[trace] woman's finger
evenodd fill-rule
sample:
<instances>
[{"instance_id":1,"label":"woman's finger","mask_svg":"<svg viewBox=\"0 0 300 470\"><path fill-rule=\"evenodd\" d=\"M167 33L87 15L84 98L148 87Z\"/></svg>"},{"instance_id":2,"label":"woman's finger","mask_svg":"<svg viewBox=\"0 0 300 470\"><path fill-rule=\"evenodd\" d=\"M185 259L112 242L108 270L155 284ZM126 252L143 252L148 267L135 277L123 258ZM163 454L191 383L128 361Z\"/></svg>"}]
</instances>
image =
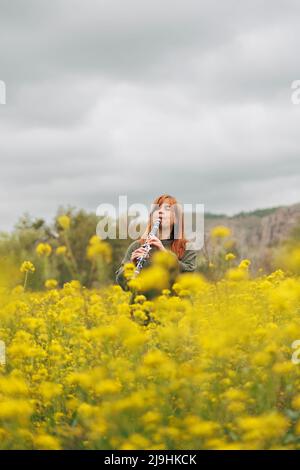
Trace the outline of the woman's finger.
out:
<instances>
[{"instance_id":1,"label":"woman's finger","mask_svg":"<svg viewBox=\"0 0 300 470\"><path fill-rule=\"evenodd\" d=\"M153 239L149 241L150 245L157 246L159 246L159 243L157 239Z\"/></svg>"},{"instance_id":2,"label":"woman's finger","mask_svg":"<svg viewBox=\"0 0 300 470\"><path fill-rule=\"evenodd\" d=\"M138 253L146 253L146 249L144 248L140 248L135 251Z\"/></svg>"},{"instance_id":3,"label":"woman's finger","mask_svg":"<svg viewBox=\"0 0 300 470\"><path fill-rule=\"evenodd\" d=\"M145 248L141 247L137 249L132 253L132 258L134 259L139 257L147 253L147 250Z\"/></svg>"}]
</instances>

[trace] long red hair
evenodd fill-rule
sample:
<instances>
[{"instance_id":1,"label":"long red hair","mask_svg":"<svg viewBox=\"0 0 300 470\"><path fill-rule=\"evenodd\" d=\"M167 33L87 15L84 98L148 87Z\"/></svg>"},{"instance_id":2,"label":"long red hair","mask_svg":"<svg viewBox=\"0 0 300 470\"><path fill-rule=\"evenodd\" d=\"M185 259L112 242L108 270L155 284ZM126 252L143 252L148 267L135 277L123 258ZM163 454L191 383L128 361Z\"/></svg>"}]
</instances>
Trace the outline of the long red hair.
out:
<instances>
[{"instance_id":1,"label":"long red hair","mask_svg":"<svg viewBox=\"0 0 300 470\"><path fill-rule=\"evenodd\" d=\"M187 240L184 234L184 219L181 207L178 203L175 197L167 194L163 194L155 199L153 203L156 207L153 210L157 210L157 205L160 207L163 203L168 202L171 206L175 204L175 219L173 228L170 237L174 239L171 245L171 249L177 256L180 260L182 258L185 252ZM139 240L142 245L146 240L146 238L149 233L151 229L151 214L150 212L149 220L145 231L143 235ZM174 237L174 227L177 222L178 225L178 232L176 240Z\"/></svg>"}]
</instances>

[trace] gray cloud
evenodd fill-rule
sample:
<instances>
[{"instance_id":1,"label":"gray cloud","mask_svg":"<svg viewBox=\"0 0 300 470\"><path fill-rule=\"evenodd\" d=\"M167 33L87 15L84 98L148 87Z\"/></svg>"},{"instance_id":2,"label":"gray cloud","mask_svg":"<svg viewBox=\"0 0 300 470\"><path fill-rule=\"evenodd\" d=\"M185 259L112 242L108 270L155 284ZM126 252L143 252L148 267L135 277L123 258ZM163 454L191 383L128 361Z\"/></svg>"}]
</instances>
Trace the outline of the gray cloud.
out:
<instances>
[{"instance_id":1,"label":"gray cloud","mask_svg":"<svg viewBox=\"0 0 300 470\"><path fill-rule=\"evenodd\" d=\"M160 193L171 192L184 202L205 204L207 210L232 214L237 211L296 202L300 200L299 128L300 106L291 105L291 82L299 77L296 49L299 38L299 22L300 4L296 1L193 1L167 0L163 3L157 1L56 0L47 3L36 0L18 1L0 0L0 78L7 84L7 104L0 107L0 150L1 166L0 205L1 229L10 229L24 211L50 220L59 204L69 204L95 211L100 202L117 203L118 194L127 194L131 202L149 203Z\"/></svg>"}]
</instances>

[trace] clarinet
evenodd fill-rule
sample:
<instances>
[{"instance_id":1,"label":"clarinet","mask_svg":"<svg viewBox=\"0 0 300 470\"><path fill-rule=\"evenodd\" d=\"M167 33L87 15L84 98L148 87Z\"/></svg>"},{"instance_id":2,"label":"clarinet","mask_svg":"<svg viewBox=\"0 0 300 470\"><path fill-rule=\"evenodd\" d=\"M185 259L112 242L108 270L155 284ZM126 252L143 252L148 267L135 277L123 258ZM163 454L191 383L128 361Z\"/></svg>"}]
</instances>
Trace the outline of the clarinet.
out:
<instances>
[{"instance_id":1,"label":"clarinet","mask_svg":"<svg viewBox=\"0 0 300 470\"><path fill-rule=\"evenodd\" d=\"M144 244L141 246L146 249L146 253L140 257L139 256L138 261L135 270L135 275L138 275L143 267L149 252L150 252L151 248L151 244L147 241L149 240L151 236L155 236L158 231L160 224L160 219L157 219L153 225L152 229L149 233Z\"/></svg>"}]
</instances>

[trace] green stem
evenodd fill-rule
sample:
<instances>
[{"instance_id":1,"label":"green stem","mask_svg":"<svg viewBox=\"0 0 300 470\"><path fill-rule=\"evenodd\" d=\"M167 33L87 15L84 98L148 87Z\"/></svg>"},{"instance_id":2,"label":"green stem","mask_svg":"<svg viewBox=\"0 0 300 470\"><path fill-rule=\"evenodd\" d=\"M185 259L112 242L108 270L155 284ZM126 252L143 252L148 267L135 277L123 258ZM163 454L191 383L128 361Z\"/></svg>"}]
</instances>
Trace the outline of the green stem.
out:
<instances>
[{"instance_id":1,"label":"green stem","mask_svg":"<svg viewBox=\"0 0 300 470\"><path fill-rule=\"evenodd\" d=\"M49 267L48 261L48 257L46 256L45 255L44 264L44 276L46 281L49 277L48 273L49 271L48 267Z\"/></svg>"},{"instance_id":2,"label":"green stem","mask_svg":"<svg viewBox=\"0 0 300 470\"><path fill-rule=\"evenodd\" d=\"M79 279L80 277L79 275L77 263L72 250L71 247L68 236L67 235L66 231L63 232L64 236L64 239L69 252L71 261L73 265L74 271L78 277Z\"/></svg>"},{"instance_id":3,"label":"green stem","mask_svg":"<svg viewBox=\"0 0 300 470\"><path fill-rule=\"evenodd\" d=\"M71 276L73 279L76 278L76 271L74 271L74 269L72 265L68 259L66 254L64 257L64 259L65 263L71 275Z\"/></svg>"},{"instance_id":4,"label":"green stem","mask_svg":"<svg viewBox=\"0 0 300 470\"><path fill-rule=\"evenodd\" d=\"M94 270L95 264L95 262L94 257L91 262L91 266L87 281L87 285L89 286L91 282L92 278L92 275Z\"/></svg>"},{"instance_id":5,"label":"green stem","mask_svg":"<svg viewBox=\"0 0 300 470\"><path fill-rule=\"evenodd\" d=\"M25 276L24 285L23 286L25 292L26 289L28 275L28 271L26 271Z\"/></svg>"}]
</instances>

